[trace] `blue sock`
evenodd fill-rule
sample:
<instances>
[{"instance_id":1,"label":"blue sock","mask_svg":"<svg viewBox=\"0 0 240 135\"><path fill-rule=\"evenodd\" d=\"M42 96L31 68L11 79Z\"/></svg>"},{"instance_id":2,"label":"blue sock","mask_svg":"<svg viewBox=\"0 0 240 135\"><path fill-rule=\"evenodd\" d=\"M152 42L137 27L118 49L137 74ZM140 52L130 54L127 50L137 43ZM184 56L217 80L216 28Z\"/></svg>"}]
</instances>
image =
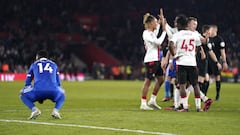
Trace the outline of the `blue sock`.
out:
<instances>
[{"instance_id":1,"label":"blue sock","mask_svg":"<svg viewBox=\"0 0 240 135\"><path fill-rule=\"evenodd\" d=\"M169 99L170 95L170 82L171 81L167 80L165 82L165 97L168 97Z\"/></svg>"},{"instance_id":2,"label":"blue sock","mask_svg":"<svg viewBox=\"0 0 240 135\"><path fill-rule=\"evenodd\" d=\"M33 102L23 95L20 95L20 97L23 103L31 110L36 106L34 105Z\"/></svg>"},{"instance_id":3,"label":"blue sock","mask_svg":"<svg viewBox=\"0 0 240 135\"><path fill-rule=\"evenodd\" d=\"M55 107L55 109L60 110L65 100L65 94L62 94L58 99L56 102Z\"/></svg>"}]
</instances>

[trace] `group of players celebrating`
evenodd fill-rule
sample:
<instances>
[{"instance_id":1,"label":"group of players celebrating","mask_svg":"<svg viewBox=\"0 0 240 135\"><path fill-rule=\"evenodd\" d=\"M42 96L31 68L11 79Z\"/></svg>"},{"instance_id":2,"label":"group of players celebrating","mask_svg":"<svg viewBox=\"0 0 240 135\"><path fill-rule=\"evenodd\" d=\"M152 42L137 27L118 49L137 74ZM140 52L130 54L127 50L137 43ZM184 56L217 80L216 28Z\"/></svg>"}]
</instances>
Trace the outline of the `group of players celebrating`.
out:
<instances>
[{"instance_id":1,"label":"group of players celebrating","mask_svg":"<svg viewBox=\"0 0 240 135\"><path fill-rule=\"evenodd\" d=\"M197 112L207 111L213 102L214 101L206 96L209 85L209 75L214 75L216 83L216 102L220 99L221 80L220 74L221 70L225 70L228 68L225 51L225 44L222 38L217 33L218 29L216 25L202 25L202 35L197 30L197 18L193 17L187 17L184 15L177 15L174 21L174 29L167 22L164 16L162 8L160 11L160 15L158 15L158 19L148 13L144 15L143 22L145 29L143 33L143 37L146 53L144 59L146 70L144 83L142 89L142 93L140 109L145 110L162 109L157 103L156 98L159 90L165 79L165 97L162 101L167 101L171 99L169 91L171 85L172 90L173 88L172 82L177 87L171 92L175 105L165 108L165 110L175 110L179 112L189 112L188 98L191 91L195 96L195 103ZM147 103L147 95L150 84L153 77L155 80L155 84L149 101ZM168 48L162 56L161 51L164 47L162 45L166 37L168 40ZM204 106L202 110L201 106L201 99L204 103ZM162 29L162 32L158 38L160 28Z\"/></svg>"},{"instance_id":2,"label":"group of players celebrating","mask_svg":"<svg viewBox=\"0 0 240 135\"><path fill-rule=\"evenodd\" d=\"M146 70L144 83L142 89L142 93L140 109L145 110L162 109L156 102L157 95L161 86L165 79L166 97L162 100L167 102L170 98L169 89L170 83L174 82L176 86L172 94L174 97L174 105L166 108L166 110L175 110L181 112L189 112L188 98L191 91L195 96L195 103L197 112L207 111L213 102L214 101L206 96L209 84L209 75L214 75L216 82L216 101L218 101L220 97L220 91L221 85L220 74L221 70L225 70L228 68L225 51L225 44L222 38L217 35L217 25L204 25L202 28L202 35L196 31L197 25L197 19L193 17L187 17L184 15L178 15L174 21L174 29L169 25L164 17L162 8L160 11L159 19L148 13L144 15L143 23L145 27L143 34L143 38L146 51L144 59ZM36 61L32 63L28 72L24 87L20 92L20 98L25 105L32 111L29 120L36 119L42 112L35 106L34 102L38 102L41 104L47 99L52 100L55 104L51 116L57 119L61 119L61 116L59 112L65 100L65 94L64 90L61 86L60 78L57 66L54 62L48 59L48 53L42 49L36 56ZM155 79L155 84L149 101L147 103L147 96L150 85L153 78ZM163 48L162 45L166 38L168 39L168 48L164 56L160 53ZM202 110L201 106L201 100L204 102L204 106ZM159 37L158 36L161 27L162 31ZM34 77L34 84L32 87L32 83Z\"/></svg>"}]
</instances>

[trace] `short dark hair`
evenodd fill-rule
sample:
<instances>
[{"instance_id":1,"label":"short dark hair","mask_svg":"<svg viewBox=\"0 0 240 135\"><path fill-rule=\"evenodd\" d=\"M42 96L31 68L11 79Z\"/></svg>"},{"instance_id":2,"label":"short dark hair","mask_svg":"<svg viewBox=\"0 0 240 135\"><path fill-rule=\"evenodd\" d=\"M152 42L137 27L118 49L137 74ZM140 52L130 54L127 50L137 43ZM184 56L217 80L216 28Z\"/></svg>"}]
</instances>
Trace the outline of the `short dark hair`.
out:
<instances>
[{"instance_id":1,"label":"short dark hair","mask_svg":"<svg viewBox=\"0 0 240 135\"><path fill-rule=\"evenodd\" d=\"M204 33L208 30L210 29L210 25L203 25L202 28L202 33Z\"/></svg>"},{"instance_id":2,"label":"short dark hair","mask_svg":"<svg viewBox=\"0 0 240 135\"><path fill-rule=\"evenodd\" d=\"M178 30L181 30L186 29L188 22L188 18L183 14L177 16L177 20L176 21Z\"/></svg>"},{"instance_id":3,"label":"short dark hair","mask_svg":"<svg viewBox=\"0 0 240 135\"><path fill-rule=\"evenodd\" d=\"M37 56L40 58L44 58L42 57L47 58L48 58L48 52L45 50L41 50L37 52Z\"/></svg>"}]
</instances>

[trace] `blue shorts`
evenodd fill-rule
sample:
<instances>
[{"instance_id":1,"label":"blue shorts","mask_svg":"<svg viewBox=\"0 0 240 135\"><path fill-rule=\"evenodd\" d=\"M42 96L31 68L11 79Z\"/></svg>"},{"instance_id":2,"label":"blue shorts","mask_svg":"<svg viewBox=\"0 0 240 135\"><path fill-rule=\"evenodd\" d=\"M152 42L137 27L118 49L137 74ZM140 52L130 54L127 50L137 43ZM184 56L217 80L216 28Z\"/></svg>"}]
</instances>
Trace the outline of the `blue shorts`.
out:
<instances>
[{"instance_id":1,"label":"blue shorts","mask_svg":"<svg viewBox=\"0 0 240 135\"><path fill-rule=\"evenodd\" d=\"M170 76L172 78L176 78L176 69L170 70L169 68L169 72L168 76Z\"/></svg>"},{"instance_id":2,"label":"blue shorts","mask_svg":"<svg viewBox=\"0 0 240 135\"><path fill-rule=\"evenodd\" d=\"M26 97L33 102L39 101L43 101L47 99L49 99L53 101L54 102L56 102L60 97L65 96L65 92L63 88L61 87L57 87L56 89L48 90L37 90L33 87L31 86L30 86L23 88L21 91L21 95Z\"/></svg>"}]
</instances>

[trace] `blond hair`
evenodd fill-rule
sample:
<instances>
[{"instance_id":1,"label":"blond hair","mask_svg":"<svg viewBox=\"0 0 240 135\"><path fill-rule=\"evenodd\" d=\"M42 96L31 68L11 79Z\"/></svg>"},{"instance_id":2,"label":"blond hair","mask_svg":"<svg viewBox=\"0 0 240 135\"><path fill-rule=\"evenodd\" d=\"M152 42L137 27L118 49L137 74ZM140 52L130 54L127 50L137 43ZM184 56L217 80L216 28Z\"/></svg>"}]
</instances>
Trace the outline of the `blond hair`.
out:
<instances>
[{"instance_id":1,"label":"blond hair","mask_svg":"<svg viewBox=\"0 0 240 135\"><path fill-rule=\"evenodd\" d=\"M155 20L155 17L149 13L146 13L143 17L143 23L146 30L148 28L150 23L154 20Z\"/></svg>"}]
</instances>

